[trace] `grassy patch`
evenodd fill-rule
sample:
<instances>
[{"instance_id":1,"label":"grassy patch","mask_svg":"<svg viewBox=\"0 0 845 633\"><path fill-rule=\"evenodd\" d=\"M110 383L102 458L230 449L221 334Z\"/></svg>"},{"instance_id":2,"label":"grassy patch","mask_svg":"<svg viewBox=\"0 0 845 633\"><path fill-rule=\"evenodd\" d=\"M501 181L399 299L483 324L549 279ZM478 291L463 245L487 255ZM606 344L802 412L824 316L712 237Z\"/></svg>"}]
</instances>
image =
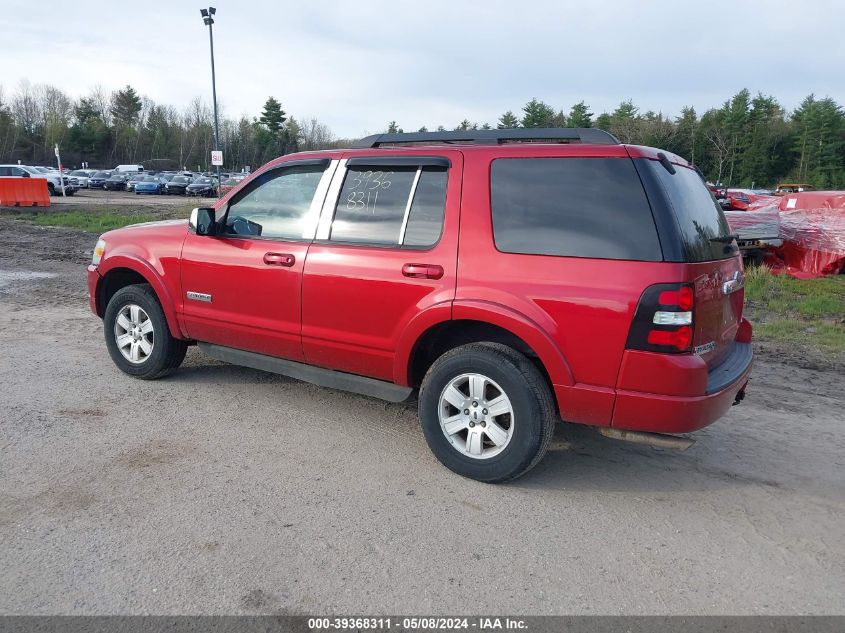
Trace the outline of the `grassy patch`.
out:
<instances>
[{"instance_id":1,"label":"grassy patch","mask_svg":"<svg viewBox=\"0 0 845 633\"><path fill-rule=\"evenodd\" d=\"M130 213L107 210L75 209L70 209L65 211L53 212L41 212L35 211L17 214L16 218L28 221L41 226L66 227L95 233L99 233L133 224L163 219L161 216L148 213Z\"/></svg>"},{"instance_id":2,"label":"grassy patch","mask_svg":"<svg viewBox=\"0 0 845 633\"><path fill-rule=\"evenodd\" d=\"M774 275L767 267L754 267L747 270L746 285L747 313L754 326L754 338L815 348L827 353L837 354L845 353L845 274L807 280L798 280L785 275Z\"/></svg>"}]
</instances>

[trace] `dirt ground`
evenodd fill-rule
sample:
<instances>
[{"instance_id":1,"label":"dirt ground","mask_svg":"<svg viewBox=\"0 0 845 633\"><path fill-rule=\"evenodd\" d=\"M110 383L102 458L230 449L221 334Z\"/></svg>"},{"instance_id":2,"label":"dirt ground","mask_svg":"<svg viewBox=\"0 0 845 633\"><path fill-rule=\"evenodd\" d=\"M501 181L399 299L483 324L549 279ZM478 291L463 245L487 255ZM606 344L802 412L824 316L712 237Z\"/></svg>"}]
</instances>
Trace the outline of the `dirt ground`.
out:
<instances>
[{"instance_id":1,"label":"dirt ground","mask_svg":"<svg viewBox=\"0 0 845 633\"><path fill-rule=\"evenodd\" d=\"M101 322L88 312L83 270L97 236L72 230L36 227L0 214L0 570L0 614L221 613L845 614L845 546L842 539L845 499L845 379L840 367L805 362L784 350L764 349L759 355L746 401L722 420L695 435L697 443L683 454L605 440L588 427L561 424L548 457L529 475L508 486L490 486L458 478L436 463L424 443L412 404L392 405L210 360L193 348L178 374L157 382L134 381L116 370L104 348Z\"/></svg>"}]
</instances>

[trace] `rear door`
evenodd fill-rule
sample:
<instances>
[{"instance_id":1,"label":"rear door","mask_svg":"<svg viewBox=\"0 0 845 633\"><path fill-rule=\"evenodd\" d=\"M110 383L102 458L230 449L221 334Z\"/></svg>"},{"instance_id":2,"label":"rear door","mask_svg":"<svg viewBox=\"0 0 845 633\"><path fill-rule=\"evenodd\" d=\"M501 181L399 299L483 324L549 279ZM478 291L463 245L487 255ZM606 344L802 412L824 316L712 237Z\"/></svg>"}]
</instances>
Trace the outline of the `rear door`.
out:
<instances>
[{"instance_id":1,"label":"rear door","mask_svg":"<svg viewBox=\"0 0 845 633\"><path fill-rule=\"evenodd\" d=\"M400 335L414 317L425 310L437 306L450 310L455 295L458 221L460 211L462 156L457 150L445 150L413 156L394 155L388 150L379 150L376 156L346 156L339 165L326 200L317 235L308 252L303 275L302 296L302 336L306 363L386 380L394 379L394 360Z\"/></svg>"},{"instance_id":2,"label":"rear door","mask_svg":"<svg viewBox=\"0 0 845 633\"><path fill-rule=\"evenodd\" d=\"M659 161L640 159L635 162L649 170L662 189L677 223L681 260L689 264L689 278L695 286L694 332L693 345L696 352L712 367L719 365L731 351L742 316L744 296L744 275L741 255L735 241L730 236L730 230L723 212L696 171L688 167L674 165L674 174Z\"/></svg>"}]
</instances>

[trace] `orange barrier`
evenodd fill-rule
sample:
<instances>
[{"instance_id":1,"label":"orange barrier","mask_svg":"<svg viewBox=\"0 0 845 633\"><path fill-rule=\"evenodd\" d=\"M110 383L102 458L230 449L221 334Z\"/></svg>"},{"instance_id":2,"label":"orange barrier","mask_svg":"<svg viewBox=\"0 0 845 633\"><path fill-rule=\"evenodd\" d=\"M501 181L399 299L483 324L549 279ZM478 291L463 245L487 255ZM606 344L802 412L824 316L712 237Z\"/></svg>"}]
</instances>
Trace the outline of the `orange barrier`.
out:
<instances>
[{"instance_id":1,"label":"orange barrier","mask_svg":"<svg viewBox=\"0 0 845 633\"><path fill-rule=\"evenodd\" d=\"M0 206L47 207L51 205L46 178L29 178L13 177L7 178L0 178Z\"/></svg>"}]
</instances>

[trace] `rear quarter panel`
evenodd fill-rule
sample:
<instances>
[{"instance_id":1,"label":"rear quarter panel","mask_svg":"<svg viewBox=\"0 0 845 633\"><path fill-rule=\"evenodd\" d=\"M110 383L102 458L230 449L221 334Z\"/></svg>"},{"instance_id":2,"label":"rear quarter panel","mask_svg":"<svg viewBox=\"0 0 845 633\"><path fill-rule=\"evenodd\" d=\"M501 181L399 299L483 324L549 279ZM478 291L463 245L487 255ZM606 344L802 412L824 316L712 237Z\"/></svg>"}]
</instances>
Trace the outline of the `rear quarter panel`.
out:
<instances>
[{"instance_id":1,"label":"rear quarter panel","mask_svg":"<svg viewBox=\"0 0 845 633\"><path fill-rule=\"evenodd\" d=\"M650 284L683 279L687 273L683 264L578 258L503 253L496 249L493 235L489 179L492 160L501 156L492 150L488 152L467 152L465 159L464 203L462 208L457 290L453 318L462 318L463 306L479 302L501 307L521 315L551 341L565 362L561 364L535 348L554 383L563 419L596 424L610 424L617 379L631 321L642 291ZM629 160L622 146L570 146L524 149L525 157L614 156L616 151L622 160ZM508 156L520 156L519 151L509 151Z\"/></svg>"}]
</instances>

